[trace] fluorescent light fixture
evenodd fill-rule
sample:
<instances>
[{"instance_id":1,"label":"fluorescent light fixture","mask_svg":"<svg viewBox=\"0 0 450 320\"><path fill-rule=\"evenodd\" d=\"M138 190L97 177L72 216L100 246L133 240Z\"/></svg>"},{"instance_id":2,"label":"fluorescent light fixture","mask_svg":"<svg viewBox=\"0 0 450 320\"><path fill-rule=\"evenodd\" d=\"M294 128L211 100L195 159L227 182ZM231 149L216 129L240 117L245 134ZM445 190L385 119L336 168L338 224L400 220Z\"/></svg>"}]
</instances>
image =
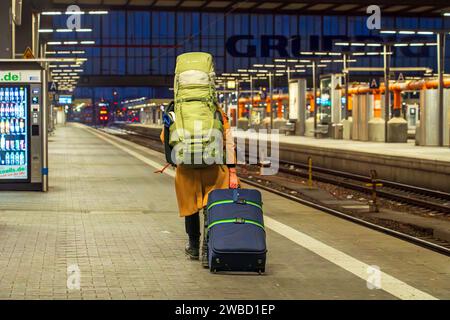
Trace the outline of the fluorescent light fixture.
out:
<instances>
[{"instance_id":1,"label":"fluorescent light fixture","mask_svg":"<svg viewBox=\"0 0 450 320\"><path fill-rule=\"evenodd\" d=\"M381 47L382 45L378 43L368 43L367 46L370 47Z\"/></svg>"},{"instance_id":2,"label":"fluorescent light fixture","mask_svg":"<svg viewBox=\"0 0 450 320\"><path fill-rule=\"evenodd\" d=\"M81 41L80 44L95 44L95 41Z\"/></svg>"},{"instance_id":3,"label":"fluorescent light fixture","mask_svg":"<svg viewBox=\"0 0 450 320\"><path fill-rule=\"evenodd\" d=\"M62 44L67 45L74 45L78 44L78 41L64 41L64 43Z\"/></svg>"},{"instance_id":4,"label":"fluorescent light fixture","mask_svg":"<svg viewBox=\"0 0 450 320\"><path fill-rule=\"evenodd\" d=\"M421 47L425 46L425 43L411 43L410 46L415 47Z\"/></svg>"},{"instance_id":5,"label":"fluorescent light fixture","mask_svg":"<svg viewBox=\"0 0 450 320\"><path fill-rule=\"evenodd\" d=\"M269 68L273 68L276 67L272 64L265 64L264 67Z\"/></svg>"},{"instance_id":6,"label":"fluorescent light fixture","mask_svg":"<svg viewBox=\"0 0 450 320\"><path fill-rule=\"evenodd\" d=\"M307 71L303 69L302 69L296 69L295 72L298 73L302 73Z\"/></svg>"},{"instance_id":7,"label":"fluorescent light fixture","mask_svg":"<svg viewBox=\"0 0 450 320\"><path fill-rule=\"evenodd\" d=\"M409 45L406 43L398 43L393 45L395 46L393 47L406 47Z\"/></svg>"},{"instance_id":8,"label":"fluorescent light fixture","mask_svg":"<svg viewBox=\"0 0 450 320\"><path fill-rule=\"evenodd\" d=\"M350 46L350 43L348 42L338 42L334 44L337 46Z\"/></svg>"},{"instance_id":9,"label":"fluorescent light fixture","mask_svg":"<svg viewBox=\"0 0 450 320\"><path fill-rule=\"evenodd\" d=\"M275 65L275 68L284 68L287 66L283 65Z\"/></svg>"},{"instance_id":10,"label":"fluorescent light fixture","mask_svg":"<svg viewBox=\"0 0 450 320\"><path fill-rule=\"evenodd\" d=\"M236 71L241 72L248 72L247 69L239 69Z\"/></svg>"},{"instance_id":11,"label":"fluorescent light fixture","mask_svg":"<svg viewBox=\"0 0 450 320\"><path fill-rule=\"evenodd\" d=\"M108 11L101 10L98 10L94 11L89 11L88 13L92 15L101 15L108 14Z\"/></svg>"},{"instance_id":12,"label":"fluorescent light fixture","mask_svg":"<svg viewBox=\"0 0 450 320\"><path fill-rule=\"evenodd\" d=\"M70 51L59 51L56 53L61 54L70 54Z\"/></svg>"},{"instance_id":13,"label":"fluorescent light fixture","mask_svg":"<svg viewBox=\"0 0 450 320\"><path fill-rule=\"evenodd\" d=\"M365 54L365 52L355 52L351 54L354 56L364 56Z\"/></svg>"},{"instance_id":14,"label":"fluorescent light fixture","mask_svg":"<svg viewBox=\"0 0 450 320\"><path fill-rule=\"evenodd\" d=\"M351 46L358 46L359 47L366 46L366 44L364 43L354 42L356 43L351 43Z\"/></svg>"},{"instance_id":15,"label":"fluorescent light fixture","mask_svg":"<svg viewBox=\"0 0 450 320\"><path fill-rule=\"evenodd\" d=\"M65 14L68 15L83 15L86 13L83 11L66 11Z\"/></svg>"},{"instance_id":16,"label":"fluorescent light fixture","mask_svg":"<svg viewBox=\"0 0 450 320\"><path fill-rule=\"evenodd\" d=\"M262 67L263 67L263 64L254 64L253 67L257 68Z\"/></svg>"},{"instance_id":17,"label":"fluorescent light fixture","mask_svg":"<svg viewBox=\"0 0 450 320\"><path fill-rule=\"evenodd\" d=\"M298 60L294 59L288 59L287 62L291 63L295 63L300 62Z\"/></svg>"},{"instance_id":18,"label":"fluorescent light fixture","mask_svg":"<svg viewBox=\"0 0 450 320\"><path fill-rule=\"evenodd\" d=\"M445 12L447 13L443 13L443 16L448 17L450 17L450 12Z\"/></svg>"},{"instance_id":19,"label":"fluorescent light fixture","mask_svg":"<svg viewBox=\"0 0 450 320\"><path fill-rule=\"evenodd\" d=\"M40 14L45 15L60 15L63 13L59 11L45 11Z\"/></svg>"},{"instance_id":20,"label":"fluorescent light fixture","mask_svg":"<svg viewBox=\"0 0 450 320\"><path fill-rule=\"evenodd\" d=\"M426 43L426 46L437 46L437 43Z\"/></svg>"},{"instance_id":21,"label":"fluorescent light fixture","mask_svg":"<svg viewBox=\"0 0 450 320\"><path fill-rule=\"evenodd\" d=\"M56 69L51 72L58 73L62 71L63 70L59 69Z\"/></svg>"},{"instance_id":22,"label":"fluorescent light fixture","mask_svg":"<svg viewBox=\"0 0 450 320\"><path fill-rule=\"evenodd\" d=\"M59 45L63 44L59 41L51 41L46 43L49 45Z\"/></svg>"},{"instance_id":23,"label":"fluorescent light fixture","mask_svg":"<svg viewBox=\"0 0 450 320\"><path fill-rule=\"evenodd\" d=\"M77 51L72 51L72 54L85 54L85 51L83 50L75 50Z\"/></svg>"},{"instance_id":24,"label":"fluorescent light fixture","mask_svg":"<svg viewBox=\"0 0 450 320\"><path fill-rule=\"evenodd\" d=\"M397 32L398 31L388 30L382 30L384 31L380 31L380 33L385 34L396 34Z\"/></svg>"},{"instance_id":25,"label":"fluorescent light fixture","mask_svg":"<svg viewBox=\"0 0 450 320\"><path fill-rule=\"evenodd\" d=\"M274 62L287 62L287 60L285 59L274 59Z\"/></svg>"},{"instance_id":26,"label":"fluorescent light fixture","mask_svg":"<svg viewBox=\"0 0 450 320\"><path fill-rule=\"evenodd\" d=\"M332 63L332 60L321 60L321 62L326 63Z\"/></svg>"},{"instance_id":27,"label":"fluorescent light fixture","mask_svg":"<svg viewBox=\"0 0 450 320\"><path fill-rule=\"evenodd\" d=\"M46 51L45 54L48 55L52 55L56 54L56 51Z\"/></svg>"},{"instance_id":28,"label":"fluorescent light fixture","mask_svg":"<svg viewBox=\"0 0 450 320\"><path fill-rule=\"evenodd\" d=\"M417 34L420 35L432 35L435 33L431 31L418 31Z\"/></svg>"},{"instance_id":29,"label":"fluorescent light fixture","mask_svg":"<svg viewBox=\"0 0 450 320\"><path fill-rule=\"evenodd\" d=\"M53 29L39 29L38 32L41 33L52 33L53 31Z\"/></svg>"},{"instance_id":30,"label":"fluorescent light fixture","mask_svg":"<svg viewBox=\"0 0 450 320\"><path fill-rule=\"evenodd\" d=\"M329 52L329 55L332 56L341 56L342 54L343 53L333 52Z\"/></svg>"},{"instance_id":31,"label":"fluorescent light fixture","mask_svg":"<svg viewBox=\"0 0 450 320\"><path fill-rule=\"evenodd\" d=\"M304 55L313 55L313 52L302 52L299 54Z\"/></svg>"},{"instance_id":32,"label":"fluorescent light fixture","mask_svg":"<svg viewBox=\"0 0 450 320\"><path fill-rule=\"evenodd\" d=\"M326 55L328 54L325 52L316 52L313 54L318 55L323 55L321 56Z\"/></svg>"},{"instance_id":33,"label":"fluorescent light fixture","mask_svg":"<svg viewBox=\"0 0 450 320\"><path fill-rule=\"evenodd\" d=\"M411 35L417 33L414 31L406 31L403 30L398 32L400 34L407 35Z\"/></svg>"},{"instance_id":34,"label":"fluorescent light fixture","mask_svg":"<svg viewBox=\"0 0 450 320\"><path fill-rule=\"evenodd\" d=\"M370 55L378 55L381 53L377 52L367 52L368 57Z\"/></svg>"},{"instance_id":35,"label":"fluorescent light fixture","mask_svg":"<svg viewBox=\"0 0 450 320\"><path fill-rule=\"evenodd\" d=\"M328 66L325 64L320 64L318 65L317 66L317 67L322 68L324 68Z\"/></svg>"}]
</instances>

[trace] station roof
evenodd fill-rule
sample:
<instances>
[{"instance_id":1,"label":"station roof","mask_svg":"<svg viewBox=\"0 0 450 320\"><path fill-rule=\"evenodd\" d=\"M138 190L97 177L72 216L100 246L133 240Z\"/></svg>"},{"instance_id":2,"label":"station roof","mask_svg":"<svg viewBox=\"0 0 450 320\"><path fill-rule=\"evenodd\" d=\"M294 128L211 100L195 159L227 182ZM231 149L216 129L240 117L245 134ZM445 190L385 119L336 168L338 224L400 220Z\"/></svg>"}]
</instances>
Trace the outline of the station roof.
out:
<instances>
[{"instance_id":1,"label":"station roof","mask_svg":"<svg viewBox=\"0 0 450 320\"><path fill-rule=\"evenodd\" d=\"M46 1L37 1L40 3L46 2L46 8L61 8L69 5L76 4L84 8L88 8L118 10L124 9L133 10L169 10L186 11L233 12L237 13L242 12L263 13L321 15L365 15L368 5L377 4L382 8L382 14L390 16L441 16L443 12L450 12L450 4L448 0L436 0L432 1L414 0L398 0L394 1L390 0L316 0L251 0L247 1L237 0L48 0Z\"/></svg>"}]
</instances>

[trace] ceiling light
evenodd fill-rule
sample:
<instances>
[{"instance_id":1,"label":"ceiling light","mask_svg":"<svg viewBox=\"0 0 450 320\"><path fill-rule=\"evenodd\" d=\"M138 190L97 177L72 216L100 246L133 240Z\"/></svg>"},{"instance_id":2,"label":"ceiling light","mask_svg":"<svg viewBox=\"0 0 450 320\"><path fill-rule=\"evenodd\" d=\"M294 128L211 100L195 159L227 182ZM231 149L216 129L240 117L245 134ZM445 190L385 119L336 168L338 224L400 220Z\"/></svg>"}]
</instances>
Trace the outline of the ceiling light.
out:
<instances>
[{"instance_id":1,"label":"ceiling light","mask_svg":"<svg viewBox=\"0 0 450 320\"><path fill-rule=\"evenodd\" d=\"M45 15L60 15L63 13L59 11L45 11L47 12L43 12L40 14Z\"/></svg>"}]
</instances>

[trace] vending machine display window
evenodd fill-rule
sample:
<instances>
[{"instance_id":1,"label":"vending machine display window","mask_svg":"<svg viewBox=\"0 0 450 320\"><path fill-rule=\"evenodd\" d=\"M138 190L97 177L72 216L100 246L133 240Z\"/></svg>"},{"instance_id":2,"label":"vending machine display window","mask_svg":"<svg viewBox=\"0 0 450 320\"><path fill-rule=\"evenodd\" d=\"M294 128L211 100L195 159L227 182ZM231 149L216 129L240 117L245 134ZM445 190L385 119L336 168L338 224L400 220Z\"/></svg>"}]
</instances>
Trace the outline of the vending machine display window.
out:
<instances>
[{"instance_id":1,"label":"vending machine display window","mask_svg":"<svg viewBox=\"0 0 450 320\"><path fill-rule=\"evenodd\" d=\"M1 85L0 88L0 182L30 182L30 167L29 150L30 146L29 133L29 116L30 102L29 87L25 85Z\"/></svg>"}]
</instances>

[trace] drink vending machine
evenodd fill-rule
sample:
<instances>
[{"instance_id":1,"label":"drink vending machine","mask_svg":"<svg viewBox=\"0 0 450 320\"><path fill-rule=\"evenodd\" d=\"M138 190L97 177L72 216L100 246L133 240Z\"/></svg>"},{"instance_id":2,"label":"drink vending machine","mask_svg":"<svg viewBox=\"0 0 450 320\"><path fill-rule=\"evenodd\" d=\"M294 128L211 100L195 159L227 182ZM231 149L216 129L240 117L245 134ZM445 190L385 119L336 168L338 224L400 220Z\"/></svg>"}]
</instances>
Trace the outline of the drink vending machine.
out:
<instances>
[{"instance_id":1,"label":"drink vending machine","mask_svg":"<svg viewBox=\"0 0 450 320\"><path fill-rule=\"evenodd\" d=\"M46 73L37 62L18 62L14 59L14 62L0 62L0 190L35 191L47 191L48 176L47 161L46 100Z\"/></svg>"}]
</instances>

